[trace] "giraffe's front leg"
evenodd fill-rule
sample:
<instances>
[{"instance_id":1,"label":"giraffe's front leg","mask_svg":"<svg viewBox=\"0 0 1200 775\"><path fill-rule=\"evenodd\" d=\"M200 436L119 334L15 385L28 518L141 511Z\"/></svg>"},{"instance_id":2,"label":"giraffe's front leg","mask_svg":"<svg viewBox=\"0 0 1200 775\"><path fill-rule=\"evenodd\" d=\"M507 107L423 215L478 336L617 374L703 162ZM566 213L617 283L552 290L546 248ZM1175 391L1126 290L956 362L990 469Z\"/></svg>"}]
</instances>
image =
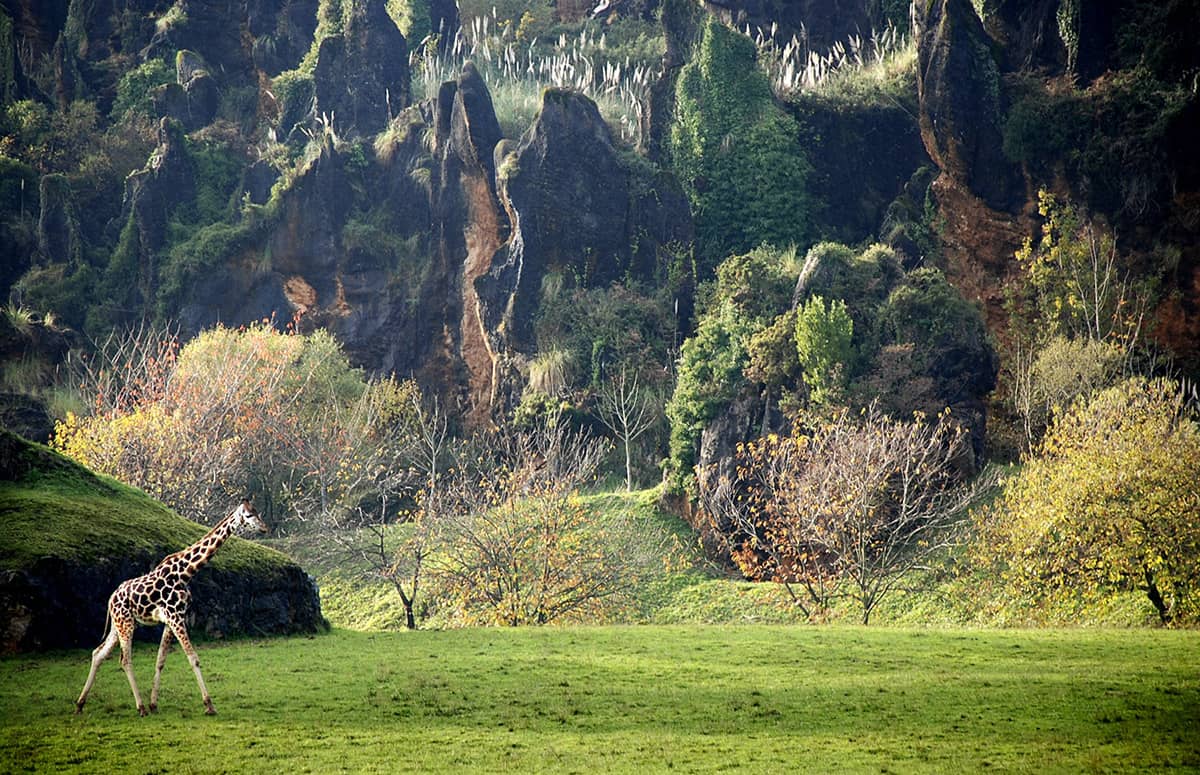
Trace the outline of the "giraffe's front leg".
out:
<instances>
[{"instance_id":1,"label":"giraffe's front leg","mask_svg":"<svg viewBox=\"0 0 1200 775\"><path fill-rule=\"evenodd\" d=\"M202 675L197 654L189 639L184 623L177 619L169 619L167 623L168 628L172 630L185 653L192 667L202 695L206 714L213 716L216 712Z\"/></svg>"},{"instance_id":2,"label":"giraffe's front leg","mask_svg":"<svg viewBox=\"0 0 1200 775\"><path fill-rule=\"evenodd\" d=\"M121 650L121 664L127 676L135 700L136 706L140 716L147 716L147 709L143 704L137 684L131 662L132 650L132 636L134 628L134 622L119 623L114 622L114 628L118 633Z\"/></svg>"},{"instance_id":3,"label":"giraffe's front leg","mask_svg":"<svg viewBox=\"0 0 1200 775\"><path fill-rule=\"evenodd\" d=\"M171 644L173 638L170 626L164 626L160 647L158 654L149 707L149 712L156 712L160 683L161 675Z\"/></svg>"}]
</instances>

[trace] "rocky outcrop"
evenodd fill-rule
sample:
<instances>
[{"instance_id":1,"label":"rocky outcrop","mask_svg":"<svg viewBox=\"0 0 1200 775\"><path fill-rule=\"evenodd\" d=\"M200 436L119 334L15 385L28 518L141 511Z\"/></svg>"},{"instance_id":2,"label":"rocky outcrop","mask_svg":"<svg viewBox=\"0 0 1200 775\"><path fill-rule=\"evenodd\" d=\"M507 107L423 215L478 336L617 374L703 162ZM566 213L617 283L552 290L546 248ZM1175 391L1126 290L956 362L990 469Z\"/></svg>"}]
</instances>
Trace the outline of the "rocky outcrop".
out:
<instances>
[{"instance_id":1,"label":"rocky outcrop","mask_svg":"<svg viewBox=\"0 0 1200 775\"><path fill-rule=\"evenodd\" d=\"M994 210L1014 210L1023 202L1024 192L1018 169L1003 156L1001 127L1003 118L1000 73L987 36L970 0L934 0L920 19L918 51L918 85L921 132L927 152L944 174L964 184Z\"/></svg>"},{"instance_id":2,"label":"rocky outcrop","mask_svg":"<svg viewBox=\"0 0 1200 775\"><path fill-rule=\"evenodd\" d=\"M320 44L314 76L316 116L328 116L339 131L370 135L381 131L391 118L409 104L410 86L407 42L386 11L384 0L367 0L352 5L343 21L343 35L326 37Z\"/></svg>"},{"instance_id":3,"label":"rocky outcrop","mask_svg":"<svg viewBox=\"0 0 1200 775\"><path fill-rule=\"evenodd\" d=\"M546 89L539 115L516 149L499 161L497 175L500 194L513 228L512 237L494 260L488 274L477 282L486 327L504 332L508 348L532 350L532 322L537 310L542 280L550 271L567 276L584 287L602 287L627 277L654 283L662 258L656 253L664 244L689 242L691 237L685 196L670 177L643 179L620 156L594 102L582 95L564 89Z\"/></svg>"},{"instance_id":4,"label":"rocky outcrop","mask_svg":"<svg viewBox=\"0 0 1200 775\"><path fill-rule=\"evenodd\" d=\"M52 174L41 177L38 196L41 206L37 227L38 251L42 260L49 264L62 263L77 266L82 259L82 245L78 215L70 183L65 175Z\"/></svg>"},{"instance_id":5,"label":"rocky outcrop","mask_svg":"<svg viewBox=\"0 0 1200 775\"><path fill-rule=\"evenodd\" d=\"M318 0L249 0L246 5L246 28L252 40L252 56L255 67L270 77L295 67L310 48L316 27Z\"/></svg>"},{"instance_id":6,"label":"rocky outcrop","mask_svg":"<svg viewBox=\"0 0 1200 775\"><path fill-rule=\"evenodd\" d=\"M154 300L158 284L162 252L167 242L167 224L171 213L179 205L192 199L195 195L194 178L191 161L186 151L183 130L177 122L164 118L159 123L158 146L143 169L130 174L126 180L122 216L125 224L133 224L132 242L125 245L135 259L137 268L137 288L142 300Z\"/></svg>"},{"instance_id":7,"label":"rocky outcrop","mask_svg":"<svg viewBox=\"0 0 1200 775\"><path fill-rule=\"evenodd\" d=\"M1061 37L1058 16L1061 0L985 0L982 16L987 32L1000 46L1006 71L1033 70L1051 74L1063 73L1067 65L1067 50Z\"/></svg>"}]
</instances>

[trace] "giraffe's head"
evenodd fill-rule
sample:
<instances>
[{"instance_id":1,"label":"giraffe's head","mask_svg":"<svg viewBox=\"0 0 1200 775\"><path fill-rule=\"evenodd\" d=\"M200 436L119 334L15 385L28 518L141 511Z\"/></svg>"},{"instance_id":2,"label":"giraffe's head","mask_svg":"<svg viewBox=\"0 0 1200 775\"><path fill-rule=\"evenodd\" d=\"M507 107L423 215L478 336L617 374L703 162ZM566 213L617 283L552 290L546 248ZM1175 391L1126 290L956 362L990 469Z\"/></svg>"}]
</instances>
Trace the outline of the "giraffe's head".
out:
<instances>
[{"instance_id":1,"label":"giraffe's head","mask_svg":"<svg viewBox=\"0 0 1200 775\"><path fill-rule=\"evenodd\" d=\"M245 500L235 508L231 516L231 526L234 532L242 534L257 533L262 534L269 533L269 529L249 500Z\"/></svg>"}]
</instances>

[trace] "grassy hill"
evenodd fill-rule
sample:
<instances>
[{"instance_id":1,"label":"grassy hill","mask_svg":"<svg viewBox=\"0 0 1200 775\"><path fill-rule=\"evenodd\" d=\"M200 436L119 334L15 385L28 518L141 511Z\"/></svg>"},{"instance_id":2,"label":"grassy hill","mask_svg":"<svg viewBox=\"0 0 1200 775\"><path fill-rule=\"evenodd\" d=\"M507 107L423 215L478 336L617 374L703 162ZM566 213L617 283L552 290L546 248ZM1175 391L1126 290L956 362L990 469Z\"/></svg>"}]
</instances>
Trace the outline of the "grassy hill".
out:
<instances>
[{"instance_id":1,"label":"grassy hill","mask_svg":"<svg viewBox=\"0 0 1200 775\"><path fill-rule=\"evenodd\" d=\"M169 660L157 715L139 719L120 668L103 668L83 716L72 716L72 702L87 672L86 652L0 659L0 771L355 772L905 772L1104 772L1195 771L1200 765L1200 636L1193 631L1005 630L687 625L683 626L483 629L367 634L339 630L325 637L209 645L200 655L219 716L205 718L196 685L177 654ZM147 680L153 668L153 646L146 645L135 654L134 667Z\"/></svg>"},{"instance_id":2,"label":"grassy hill","mask_svg":"<svg viewBox=\"0 0 1200 775\"><path fill-rule=\"evenodd\" d=\"M139 491L89 471L49 449L0 430L0 612L7 621L0 650L95 645L102 633L107 597L120 581L146 572L165 555L183 548L204 535L208 528L181 518ZM194 628L209 635L278 634L316 629L322 624L315 588L297 563L279 552L233 537L192 582Z\"/></svg>"}]
</instances>

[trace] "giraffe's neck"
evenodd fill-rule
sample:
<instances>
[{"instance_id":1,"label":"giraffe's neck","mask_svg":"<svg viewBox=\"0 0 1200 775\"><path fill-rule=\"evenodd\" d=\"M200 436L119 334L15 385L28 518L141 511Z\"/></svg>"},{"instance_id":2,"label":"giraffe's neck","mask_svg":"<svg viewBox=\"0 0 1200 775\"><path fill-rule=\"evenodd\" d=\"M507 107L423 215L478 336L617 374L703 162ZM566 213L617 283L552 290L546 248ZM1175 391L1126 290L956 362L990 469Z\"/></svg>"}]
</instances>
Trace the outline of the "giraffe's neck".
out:
<instances>
[{"instance_id":1,"label":"giraffe's neck","mask_svg":"<svg viewBox=\"0 0 1200 775\"><path fill-rule=\"evenodd\" d=\"M180 578L186 582L198 572L211 558L233 531L233 519L232 515L220 522L201 539L176 555L182 560L182 566L179 571Z\"/></svg>"}]
</instances>

